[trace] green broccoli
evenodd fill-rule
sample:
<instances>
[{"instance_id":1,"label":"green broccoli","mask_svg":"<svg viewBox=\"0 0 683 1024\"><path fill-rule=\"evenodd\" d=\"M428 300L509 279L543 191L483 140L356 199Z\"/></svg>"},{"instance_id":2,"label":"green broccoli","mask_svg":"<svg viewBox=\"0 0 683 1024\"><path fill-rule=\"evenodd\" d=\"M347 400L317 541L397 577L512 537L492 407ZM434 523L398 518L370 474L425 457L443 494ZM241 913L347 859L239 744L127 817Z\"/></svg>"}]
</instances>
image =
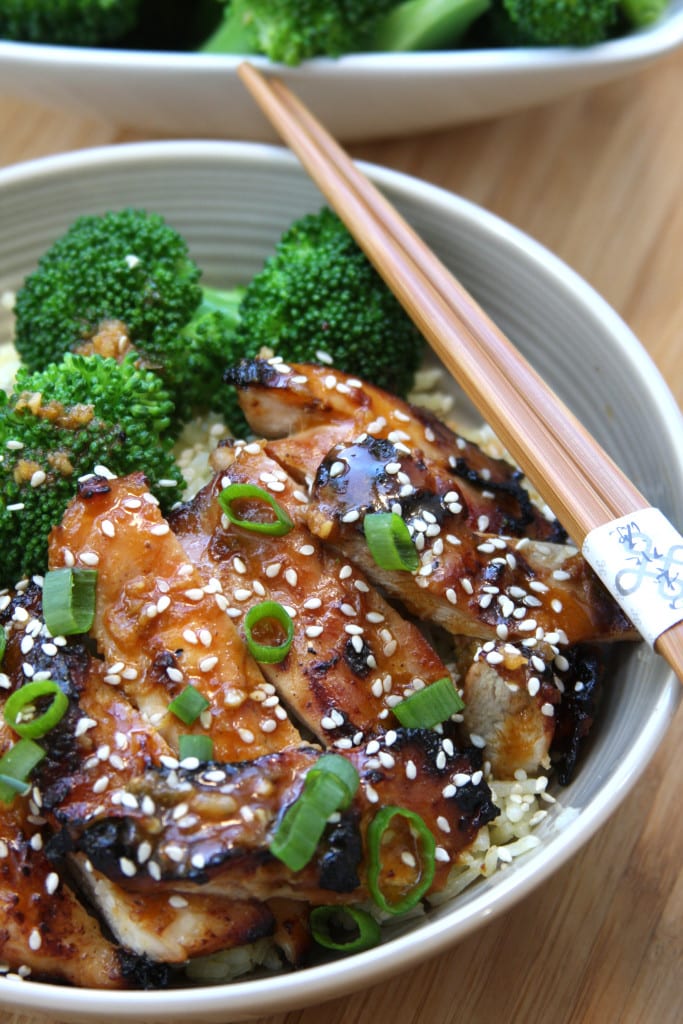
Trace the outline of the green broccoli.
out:
<instances>
[{"instance_id":1,"label":"green broccoli","mask_svg":"<svg viewBox=\"0 0 683 1024\"><path fill-rule=\"evenodd\" d=\"M19 579L45 570L48 537L51 527L60 521L67 505L77 490L78 480L103 466L115 476L141 470L147 474L151 488L165 509L182 495L182 477L171 451L170 427L173 404L157 374L136 367L131 356L120 362L95 355L87 357L68 354L59 362L33 373L20 368L12 395L0 391L0 545L2 552L0 585L12 585Z\"/></svg>"},{"instance_id":2,"label":"green broccoli","mask_svg":"<svg viewBox=\"0 0 683 1024\"><path fill-rule=\"evenodd\" d=\"M381 52L402 52L435 50L453 47L460 42L472 25L489 9L491 0L404 0L397 4L380 19L367 48Z\"/></svg>"},{"instance_id":3,"label":"green broccoli","mask_svg":"<svg viewBox=\"0 0 683 1024\"><path fill-rule=\"evenodd\" d=\"M224 347L235 320L234 296L222 299L218 292L200 287L200 270L189 255L187 243L160 215L139 210L124 210L80 217L42 256L35 271L27 277L16 296L15 345L24 364L33 371L58 360L68 351L118 356L132 347L141 365L158 373L175 399L178 413L177 427L195 406L210 406L225 364Z\"/></svg>"},{"instance_id":4,"label":"green broccoli","mask_svg":"<svg viewBox=\"0 0 683 1024\"><path fill-rule=\"evenodd\" d=\"M256 357L264 345L289 362L328 362L343 371L354 373L398 394L406 394L422 355L423 343L421 335L335 213L328 208L296 220L283 234L272 255L247 286L239 308L234 347L235 359Z\"/></svg>"},{"instance_id":5,"label":"green broccoli","mask_svg":"<svg viewBox=\"0 0 683 1024\"><path fill-rule=\"evenodd\" d=\"M606 40L617 26L619 11L619 0L502 0L504 9L523 35L528 37L537 45L589 45Z\"/></svg>"},{"instance_id":6,"label":"green broccoli","mask_svg":"<svg viewBox=\"0 0 683 1024\"><path fill-rule=\"evenodd\" d=\"M105 45L118 41L136 25L141 0L5 0L0 5L0 38L37 43L89 46Z\"/></svg>"},{"instance_id":7,"label":"green broccoli","mask_svg":"<svg viewBox=\"0 0 683 1024\"><path fill-rule=\"evenodd\" d=\"M656 21L665 11L669 5L669 0L620 0L620 6L623 13L630 25L634 27L643 27Z\"/></svg>"},{"instance_id":8,"label":"green broccoli","mask_svg":"<svg viewBox=\"0 0 683 1024\"><path fill-rule=\"evenodd\" d=\"M202 52L215 52L249 54L256 53L264 54L274 61L295 65L320 54L332 57L370 47L376 26L381 16L397 4L397 0L343 0L333 3L316 0L230 0L226 7L224 18L214 33L200 48Z\"/></svg>"}]
</instances>

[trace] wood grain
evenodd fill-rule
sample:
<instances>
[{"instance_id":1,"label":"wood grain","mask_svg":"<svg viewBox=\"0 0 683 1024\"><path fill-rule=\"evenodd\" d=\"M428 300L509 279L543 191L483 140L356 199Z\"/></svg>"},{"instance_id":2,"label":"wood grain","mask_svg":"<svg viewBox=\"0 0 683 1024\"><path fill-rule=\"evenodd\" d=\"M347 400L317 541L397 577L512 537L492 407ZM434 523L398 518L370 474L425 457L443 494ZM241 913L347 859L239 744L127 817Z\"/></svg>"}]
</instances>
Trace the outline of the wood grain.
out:
<instances>
[{"instance_id":1,"label":"wood grain","mask_svg":"<svg viewBox=\"0 0 683 1024\"><path fill-rule=\"evenodd\" d=\"M625 804L573 860L514 909L480 929L464 943L383 984L316 1007L261 1019L256 1024L350 1024L367 1022L469 1024L678 1024L683 1018L683 817L680 812L680 770L676 759L683 746L683 714L680 710L661 747ZM522 228L560 255L602 293L634 330L683 404L683 291L681 273L683 231L683 54L676 54L641 74L558 103L500 120L417 137L351 146L353 155L417 175L470 198ZM142 138L111 125L0 98L0 164L74 148ZM34 1024L35 1017L10 1013L5 1024Z\"/></svg>"}]
</instances>

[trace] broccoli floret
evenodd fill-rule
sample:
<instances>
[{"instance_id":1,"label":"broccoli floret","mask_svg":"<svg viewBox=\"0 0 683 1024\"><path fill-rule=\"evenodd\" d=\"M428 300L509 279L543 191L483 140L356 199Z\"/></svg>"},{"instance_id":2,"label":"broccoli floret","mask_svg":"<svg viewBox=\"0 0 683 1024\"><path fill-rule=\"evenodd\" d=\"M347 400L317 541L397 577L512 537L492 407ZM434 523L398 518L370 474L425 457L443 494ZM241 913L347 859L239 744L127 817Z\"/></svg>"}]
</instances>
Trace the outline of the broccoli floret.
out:
<instances>
[{"instance_id":1,"label":"broccoli floret","mask_svg":"<svg viewBox=\"0 0 683 1024\"><path fill-rule=\"evenodd\" d=\"M397 0L339 0L333 3L316 0L231 0L226 9L223 21L201 48L202 52L260 53L277 62L296 65L309 58L321 55L333 57L368 48L371 44L376 27L382 15L396 6Z\"/></svg>"},{"instance_id":2,"label":"broccoli floret","mask_svg":"<svg viewBox=\"0 0 683 1024\"><path fill-rule=\"evenodd\" d=\"M456 46L470 28L490 7L490 0L405 0L398 4L379 20L369 48L382 52L400 52L424 50L436 50Z\"/></svg>"},{"instance_id":3,"label":"broccoli floret","mask_svg":"<svg viewBox=\"0 0 683 1024\"><path fill-rule=\"evenodd\" d=\"M328 208L306 215L293 223L281 237L273 254L248 285L239 308L239 321L235 333L235 358L254 358L265 345L288 362L328 362L343 371L353 373L395 393L404 394L410 386L421 356L423 343L421 335L338 217Z\"/></svg>"},{"instance_id":4,"label":"broccoli floret","mask_svg":"<svg viewBox=\"0 0 683 1024\"><path fill-rule=\"evenodd\" d=\"M187 243L160 215L139 210L124 210L80 217L41 258L35 271L28 276L16 296L15 344L23 362L32 371L59 360L67 351L117 356L132 347L141 365L158 373L177 402L178 427L196 405L210 406L225 364L224 347L235 320L234 304L231 298L219 308L218 293L201 288L199 269L189 255Z\"/></svg>"},{"instance_id":5,"label":"broccoli floret","mask_svg":"<svg viewBox=\"0 0 683 1024\"><path fill-rule=\"evenodd\" d=\"M67 504L76 493L79 478L91 474L102 465L115 476L141 470L148 476L151 489L165 509L182 495L182 476L171 453L170 419L174 406L157 374L136 367L131 356L123 361L67 354L62 361L33 374L22 367L17 374L14 392L10 396L0 391L0 545L2 552L0 585L12 585L20 578L42 571L46 564L48 531L60 521Z\"/></svg>"},{"instance_id":6,"label":"broccoli floret","mask_svg":"<svg viewBox=\"0 0 683 1024\"><path fill-rule=\"evenodd\" d=\"M8 40L53 44L89 46L102 45L115 42L136 25L141 0L5 0L0 6L0 37Z\"/></svg>"},{"instance_id":7,"label":"broccoli floret","mask_svg":"<svg viewBox=\"0 0 683 1024\"><path fill-rule=\"evenodd\" d=\"M663 14L669 5L669 0L621 0L620 5L622 11L629 24L634 27L643 27L653 23Z\"/></svg>"},{"instance_id":8,"label":"broccoli floret","mask_svg":"<svg viewBox=\"0 0 683 1024\"><path fill-rule=\"evenodd\" d=\"M528 36L536 45L589 45L608 39L618 24L619 0L503 0L503 6L512 21L524 36Z\"/></svg>"}]
</instances>

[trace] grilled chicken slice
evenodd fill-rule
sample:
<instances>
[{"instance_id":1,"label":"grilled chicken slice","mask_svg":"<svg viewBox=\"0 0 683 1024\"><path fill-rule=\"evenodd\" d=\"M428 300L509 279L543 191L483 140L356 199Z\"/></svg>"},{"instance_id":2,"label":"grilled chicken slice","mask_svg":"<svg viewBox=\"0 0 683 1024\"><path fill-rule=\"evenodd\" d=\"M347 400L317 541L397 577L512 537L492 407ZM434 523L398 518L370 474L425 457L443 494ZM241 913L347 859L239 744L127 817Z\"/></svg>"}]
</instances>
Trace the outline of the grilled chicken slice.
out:
<instances>
[{"instance_id":1,"label":"grilled chicken slice","mask_svg":"<svg viewBox=\"0 0 683 1024\"><path fill-rule=\"evenodd\" d=\"M604 659L595 648L579 646L571 649L567 656L555 654L547 645L539 644L532 653L520 645L490 641L482 646L475 644L459 644L458 663L465 706L463 716L465 729L483 742L493 776L498 779L511 779L520 770L531 776L554 768L563 785L570 781L580 746L590 730L594 716L597 690L602 680Z\"/></svg>"},{"instance_id":2,"label":"grilled chicken slice","mask_svg":"<svg viewBox=\"0 0 683 1024\"><path fill-rule=\"evenodd\" d=\"M104 682L121 687L176 752L180 733L207 733L213 740L214 757L222 761L249 759L299 742L299 735L273 697L225 609L229 606L217 579L203 580L159 511L142 474L112 480L96 477L83 483L60 523L51 533L49 547L50 567L97 567L96 612L92 633L108 664ZM188 725L168 710L168 704L190 684L210 703L196 722Z\"/></svg>"},{"instance_id":3,"label":"grilled chicken slice","mask_svg":"<svg viewBox=\"0 0 683 1024\"><path fill-rule=\"evenodd\" d=\"M97 921L88 913L45 854L41 817L31 811L29 801L16 797L11 807L0 801L0 958L8 969L23 977L103 988L126 988L128 983L117 945L105 938ZM9 730L5 727L0 730L0 749L4 752L13 743Z\"/></svg>"},{"instance_id":4,"label":"grilled chicken slice","mask_svg":"<svg viewBox=\"0 0 683 1024\"><path fill-rule=\"evenodd\" d=\"M460 505L459 516L470 528L484 532L564 542L567 535L554 518L545 515L532 502L523 484L521 472L504 459L494 458L452 430L430 412L402 400L369 383L328 368L311 365L288 366L276 359L245 361L229 372L228 379L237 387L240 403L251 428L261 437L282 438L268 449L298 480L312 479L316 467L335 445L350 442L365 433L396 445L399 451L418 450L443 492L452 494L450 505Z\"/></svg>"},{"instance_id":5,"label":"grilled chicken slice","mask_svg":"<svg viewBox=\"0 0 683 1024\"><path fill-rule=\"evenodd\" d=\"M7 650L3 662L5 689L8 694L28 680L48 676L60 680L69 698L69 710L43 743L47 755L34 771L35 783L29 805L36 852L27 851L34 860L40 851L51 886L58 881L55 915L61 899L78 922L84 916L88 927L77 925L86 934L90 935L92 981L84 976L78 983L99 986L143 978L151 971L147 960L181 963L191 957L245 943L273 932L276 920L266 906L253 900L238 903L194 894L150 894L144 901L99 874L81 858L68 857L60 839L62 806L69 805L68 814L86 815L99 806L105 793L112 802L125 801L129 784L152 766L178 764L170 748L118 688L104 682L104 665L92 657L79 638L51 638L44 628L39 589L34 585L11 602L1 616L9 627ZM73 877L121 944L118 948L103 938L95 919L86 914L68 887ZM103 970L104 955L109 949L120 967L110 980L95 980L94 970ZM75 964L66 961L70 933L65 923L61 928L64 978ZM26 801L17 796L10 811L21 814ZM47 936L52 912L42 905ZM72 958L78 958L81 940L74 941ZM124 876L136 866L122 864ZM24 942L29 940L31 928L24 928ZM54 863L49 863L44 851L51 851ZM4 744L11 745L8 729Z\"/></svg>"},{"instance_id":6,"label":"grilled chicken slice","mask_svg":"<svg viewBox=\"0 0 683 1024\"><path fill-rule=\"evenodd\" d=\"M130 892L94 869L89 860L81 854L71 858L71 867L78 872L78 882L119 940L127 949L156 961L171 964L183 964L189 959L248 944L274 933L276 924L274 916L266 903L249 900L236 901L199 893Z\"/></svg>"},{"instance_id":7,"label":"grilled chicken slice","mask_svg":"<svg viewBox=\"0 0 683 1024\"><path fill-rule=\"evenodd\" d=\"M313 537L305 524L307 501L298 486L265 452L260 442L221 445L211 457L219 475L190 501L170 514L169 522L190 559L199 568L204 579L216 578L231 602L230 613L241 630L248 609L265 600L280 602L294 617L294 636L290 652L282 662L260 666L286 705L323 744L342 748L360 744L364 738L397 725L390 708L420 687L448 675L447 668L418 629L399 615L355 567ZM218 497L224 486L258 482L289 516L293 526L285 536L269 536L233 524L222 512ZM241 516L272 519L272 510L263 500L235 506Z\"/></svg>"},{"instance_id":8,"label":"grilled chicken slice","mask_svg":"<svg viewBox=\"0 0 683 1024\"><path fill-rule=\"evenodd\" d=\"M419 452L404 451L391 442L368 437L334 448L320 464L312 490L308 521L312 532L332 545L368 574L369 578L421 619L434 622L454 635L527 641L529 647L542 640L552 645L637 638L634 629L575 547L543 541L511 538L473 531L463 521L458 507L452 512L451 494L444 494ZM392 511L401 516L412 535L421 563L416 571L382 570L372 557L364 537L363 520L368 513Z\"/></svg>"},{"instance_id":9,"label":"grilled chicken slice","mask_svg":"<svg viewBox=\"0 0 683 1024\"><path fill-rule=\"evenodd\" d=\"M98 871L132 891L158 891L165 887L176 891L215 893L233 898L255 897L287 897L322 904L364 901L367 897L366 830L380 807L399 806L418 813L437 840L436 874L431 892L440 891L460 853L470 845L480 828L498 814L483 776L481 752L475 748L459 751L448 733L402 729L343 754L355 764L362 781L351 805L330 822L311 861L300 871L292 872L267 849L278 827L282 811L301 795L306 775L319 762L320 752L317 748L293 748L236 765L209 765L149 770L129 783L124 801L105 794L98 805L85 808L65 802L58 811L68 847L87 856ZM406 850L399 842L383 851L383 870L393 891L412 886L420 864L402 855Z\"/></svg>"}]
</instances>

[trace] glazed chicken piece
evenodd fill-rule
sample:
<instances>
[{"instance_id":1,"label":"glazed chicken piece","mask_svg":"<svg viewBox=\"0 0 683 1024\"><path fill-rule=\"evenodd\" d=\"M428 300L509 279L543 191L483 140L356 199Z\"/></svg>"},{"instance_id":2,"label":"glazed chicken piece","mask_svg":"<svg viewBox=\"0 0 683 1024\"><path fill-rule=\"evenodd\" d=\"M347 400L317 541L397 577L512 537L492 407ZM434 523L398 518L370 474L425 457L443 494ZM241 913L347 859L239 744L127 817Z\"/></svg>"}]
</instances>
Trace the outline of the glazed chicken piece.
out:
<instances>
[{"instance_id":1,"label":"glazed chicken piece","mask_svg":"<svg viewBox=\"0 0 683 1024\"><path fill-rule=\"evenodd\" d=\"M120 687L156 727L176 752L180 733L207 733L213 741L214 758L225 762L247 759L300 742L298 733L276 700L227 613L228 602L217 579L203 580L159 511L142 474L113 480L93 478L83 483L60 523L50 534L49 563L52 569L65 566L97 567L96 616L91 632L107 662L106 683ZM191 684L209 703L196 722L188 725L168 710L168 704Z\"/></svg>"},{"instance_id":2,"label":"glazed chicken piece","mask_svg":"<svg viewBox=\"0 0 683 1024\"><path fill-rule=\"evenodd\" d=\"M237 367L228 377L238 388L240 402L253 429L271 436L301 430L267 446L267 450L288 472L309 477L311 491L309 525L313 533L334 546L422 620L433 620L453 634L491 639L536 637L538 628L567 642L635 638L636 632L574 547L550 542L549 522L533 509L513 467L488 456L444 427L438 420L365 383L321 368L307 366L283 367L279 362L253 361ZM362 532L363 516L372 511L396 511L406 520L422 558L417 574L381 572L369 554ZM345 437L325 452L336 424ZM509 539L522 533L519 543Z\"/></svg>"},{"instance_id":3,"label":"glazed chicken piece","mask_svg":"<svg viewBox=\"0 0 683 1024\"><path fill-rule=\"evenodd\" d=\"M458 664L464 701L463 719L466 730L483 741L493 776L498 779L512 779L520 769L530 776L554 768L563 785L570 781L580 746L590 729L595 711L595 695L603 673L602 660L596 648L574 647L566 655L557 655L546 645L540 644L531 652L520 645L491 641L484 644L460 644Z\"/></svg>"},{"instance_id":4,"label":"glazed chicken piece","mask_svg":"<svg viewBox=\"0 0 683 1024\"><path fill-rule=\"evenodd\" d=\"M350 442L365 434L394 443L399 452L418 451L443 494L450 493L450 505L458 505L462 523L478 531L563 542L567 535L557 521L544 515L531 501L519 470L503 459L493 458L474 443L457 434L434 415L368 383L329 368L312 365L286 365L275 359L245 361L228 373L228 379L237 387L240 404L253 431L259 436L277 440L267 450L299 480L312 482L316 467L334 446Z\"/></svg>"},{"instance_id":5,"label":"glazed chicken piece","mask_svg":"<svg viewBox=\"0 0 683 1024\"><path fill-rule=\"evenodd\" d=\"M232 604L228 610L240 630L244 628L244 615L255 605L268 600L279 602L294 615L294 636L289 655L282 661L260 667L285 704L323 744L342 748L360 744L364 737L397 726L390 709L421 686L449 675L448 670L416 626L400 616L354 566L314 538L305 524L307 502L298 485L265 452L260 442L221 445L211 458L219 475L190 501L171 513L168 520L189 558L200 569L204 579L216 578ZM284 536L270 536L234 525L222 512L218 497L223 487L256 482L289 515L293 528ZM254 501L235 506L240 515L272 520L273 511L265 501Z\"/></svg>"},{"instance_id":6,"label":"glazed chicken piece","mask_svg":"<svg viewBox=\"0 0 683 1024\"><path fill-rule=\"evenodd\" d=\"M144 900L98 874L83 857L72 857L61 837L63 807L68 807L67 816L86 818L105 796L115 803L122 800L129 784L153 765L178 764L169 747L119 689L103 682L103 664L92 657L78 637L57 642L44 630L39 589L33 585L22 595L15 598L2 615L10 628L3 666L8 694L30 679L48 676L60 680L69 698L69 710L42 744L47 755L34 771L33 810L27 820L32 823L35 847L25 853L32 858L32 872L23 888L12 882L16 894L36 889L36 856L41 852L44 874L51 877L45 899L56 882L55 915L62 901L74 920L74 929L91 938L74 940L69 960L68 947L70 931L65 922L60 925L62 973L55 976L64 977L79 964L83 947L93 950L87 968L93 973L92 980L82 976L78 984L137 984L153 969L147 960L183 964L188 958L250 941L272 933L276 922L268 907L253 900L237 902L197 895L153 894ZM117 948L104 938L95 919L85 912L69 887L73 880L85 891L121 945ZM23 798L16 798L7 814L26 815ZM119 971L95 981L94 972L108 970L111 958ZM144 866L144 859L122 866L124 875ZM51 910L44 907L46 935L50 935ZM13 740L6 728L2 745L7 748ZM24 942L29 941L31 928L22 928ZM11 849L21 853L21 845L13 843ZM48 862L45 850L50 852L54 863ZM7 960L15 949L3 952ZM79 923L84 916L87 926Z\"/></svg>"},{"instance_id":7,"label":"glazed chicken piece","mask_svg":"<svg viewBox=\"0 0 683 1024\"><path fill-rule=\"evenodd\" d=\"M442 736L431 730L399 729L361 748L343 752L359 771L360 785L351 805L330 821L310 863L293 873L267 849L279 825L281 813L301 795L307 773L316 766L322 753L316 748L291 748L240 764L151 769L128 783L125 799L112 800L108 793L84 812L64 801L58 815L70 847L85 855L100 873L131 891L214 893L223 897L292 898L318 904L360 902L368 897L364 855L367 828L378 808L397 805L419 813L439 844L433 892L440 891L460 853L471 844L480 828L498 814L483 776L481 752L474 748L459 751L447 729ZM398 844L383 851L383 868L398 890L410 886L419 867L402 856L404 849ZM126 871L126 865L139 865L141 850L145 851L144 869Z\"/></svg>"},{"instance_id":8,"label":"glazed chicken piece","mask_svg":"<svg viewBox=\"0 0 683 1024\"><path fill-rule=\"evenodd\" d=\"M404 452L390 442L366 437L355 443L335 447L319 465L312 491L308 521L312 532L329 543L365 571L370 579L421 619L434 622L454 635L527 641L530 646L543 639L551 645L636 638L634 628L574 547L524 538L510 538L472 531L463 521L459 511L452 512L450 494L443 494L418 452ZM394 511L405 521L419 555L419 566L415 572L381 569L372 557L363 533L363 519L368 513Z\"/></svg>"},{"instance_id":9,"label":"glazed chicken piece","mask_svg":"<svg viewBox=\"0 0 683 1024\"><path fill-rule=\"evenodd\" d=\"M11 806L0 801L0 906L2 917L0 932L0 958L8 968L24 977L103 988L128 988L124 963L115 944L105 938L97 921L85 909L45 854L40 814L34 814L27 800L16 798ZM13 741L8 729L4 726L0 731L0 743L3 753Z\"/></svg>"}]
</instances>

